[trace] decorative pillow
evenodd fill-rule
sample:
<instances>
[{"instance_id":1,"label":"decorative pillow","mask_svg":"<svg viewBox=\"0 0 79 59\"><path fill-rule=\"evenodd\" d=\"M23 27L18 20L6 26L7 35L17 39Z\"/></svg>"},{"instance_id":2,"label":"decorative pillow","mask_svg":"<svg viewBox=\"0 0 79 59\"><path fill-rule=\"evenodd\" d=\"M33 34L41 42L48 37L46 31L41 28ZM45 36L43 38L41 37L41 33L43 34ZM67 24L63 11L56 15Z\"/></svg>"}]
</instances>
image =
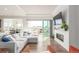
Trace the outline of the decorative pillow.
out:
<instances>
[{"instance_id":1,"label":"decorative pillow","mask_svg":"<svg viewBox=\"0 0 79 59\"><path fill-rule=\"evenodd\" d=\"M2 42L8 42L12 40L8 35L4 35L2 38Z\"/></svg>"}]
</instances>

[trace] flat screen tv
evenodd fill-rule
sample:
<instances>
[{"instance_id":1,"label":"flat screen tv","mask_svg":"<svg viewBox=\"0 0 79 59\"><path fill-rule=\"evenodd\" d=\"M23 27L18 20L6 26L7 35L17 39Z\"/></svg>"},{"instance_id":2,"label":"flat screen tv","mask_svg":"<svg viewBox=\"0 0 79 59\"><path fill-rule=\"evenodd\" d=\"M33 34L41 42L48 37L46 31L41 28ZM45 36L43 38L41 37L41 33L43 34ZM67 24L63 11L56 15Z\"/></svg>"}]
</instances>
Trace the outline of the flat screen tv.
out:
<instances>
[{"instance_id":1,"label":"flat screen tv","mask_svg":"<svg viewBox=\"0 0 79 59\"><path fill-rule=\"evenodd\" d=\"M62 12L60 12L60 13L56 15L53 19L54 21L54 25L61 25L62 23Z\"/></svg>"}]
</instances>

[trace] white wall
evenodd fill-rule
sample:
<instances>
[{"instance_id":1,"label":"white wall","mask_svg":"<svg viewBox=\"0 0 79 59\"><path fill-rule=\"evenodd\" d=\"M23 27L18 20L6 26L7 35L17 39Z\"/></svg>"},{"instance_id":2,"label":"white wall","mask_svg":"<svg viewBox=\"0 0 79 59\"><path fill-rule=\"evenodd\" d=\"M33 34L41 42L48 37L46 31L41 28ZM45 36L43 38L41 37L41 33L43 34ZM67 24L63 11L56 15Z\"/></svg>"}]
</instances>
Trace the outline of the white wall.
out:
<instances>
[{"instance_id":1,"label":"white wall","mask_svg":"<svg viewBox=\"0 0 79 59\"><path fill-rule=\"evenodd\" d=\"M57 29L56 31L53 27L53 31L56 36L56 33L63 34L64 36L64 42L63 42L60 40L56 38L56 37L55 35L55 40L62 46L67 50L69 51L69 31L65 31L61 29ZM68 10L69 6L64 6L66 5L62 6L64 5L60 6L58 6L52 14L54 15L52 16L56 16L59 12L62 12L62 16L65 21L66 19L67 24L69 24L69 8Z\"/></svg>"},{"instance_id":2,"label":"white wall","mask_svg":"<svg viewBox=\"0 0 79 59\"><path fill-rule=\"evenodd\" d=\"M75 5L77 6L72 5L74 6L69 6L69 19L70 25L69 23L70 27L69 26L70 30L69 29L70 33L69 31L69 37L70 41L69 39L69 44L75 46L73 47L79 48L79 6Z\"/></svg>"}]
</instances>

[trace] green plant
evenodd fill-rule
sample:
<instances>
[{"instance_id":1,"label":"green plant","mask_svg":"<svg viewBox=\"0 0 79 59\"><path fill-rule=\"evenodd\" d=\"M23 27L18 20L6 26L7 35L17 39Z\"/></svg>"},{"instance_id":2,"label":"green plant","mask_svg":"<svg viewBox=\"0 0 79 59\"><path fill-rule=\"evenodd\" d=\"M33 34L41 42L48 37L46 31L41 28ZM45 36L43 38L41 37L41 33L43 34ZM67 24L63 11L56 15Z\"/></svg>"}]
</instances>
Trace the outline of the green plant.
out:
<instances>
[{"instance_id":1,"label":"green plant","mask_svg":"<svg viewBox=\"0 0 79 59\"><path fill-rule=\"evenodd\" d=\"M66 31L68 30L68 26L65 21L63 21L61 27L63 29Z\"/></svg>"}]
</instances>

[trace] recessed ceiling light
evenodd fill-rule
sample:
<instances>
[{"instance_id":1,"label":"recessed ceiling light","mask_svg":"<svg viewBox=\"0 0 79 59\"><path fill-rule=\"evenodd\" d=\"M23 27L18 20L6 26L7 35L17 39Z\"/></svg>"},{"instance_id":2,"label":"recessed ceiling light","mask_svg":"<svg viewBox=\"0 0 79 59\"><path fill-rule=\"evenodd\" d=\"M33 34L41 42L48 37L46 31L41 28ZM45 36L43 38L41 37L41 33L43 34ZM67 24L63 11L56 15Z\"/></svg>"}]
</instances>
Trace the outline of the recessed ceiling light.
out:
<instances>
[{"instance_id":1,"label":"recessed ceiling light","mask_svg":"<svg viewBox=\"0 0 79 59\"><path fill-rule=\"evenodd\" d=\"M9 10L6 8L4 8L4 10Z\"/></svg>"}]
</instances>

